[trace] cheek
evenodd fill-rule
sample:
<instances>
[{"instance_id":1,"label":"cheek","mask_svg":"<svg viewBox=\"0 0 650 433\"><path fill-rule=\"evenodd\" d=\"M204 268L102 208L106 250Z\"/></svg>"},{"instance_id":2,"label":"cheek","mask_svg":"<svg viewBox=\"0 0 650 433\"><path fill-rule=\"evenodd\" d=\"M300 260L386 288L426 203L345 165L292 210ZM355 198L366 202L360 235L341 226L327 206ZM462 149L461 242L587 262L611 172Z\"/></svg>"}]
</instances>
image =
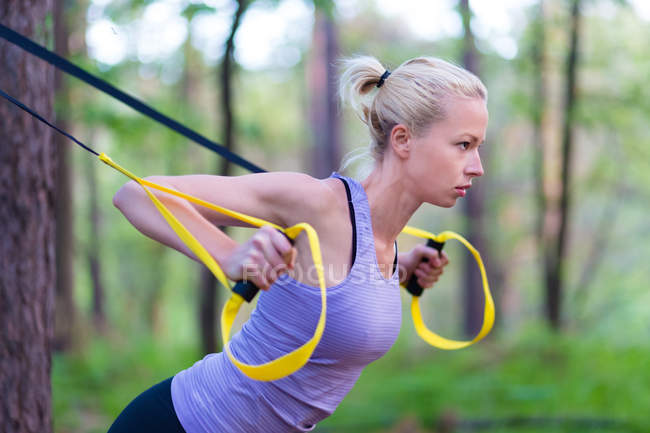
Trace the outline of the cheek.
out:
<instances>
[{"instance_id":1,"label":"cheek","mask_svg":"<svg viewBox=\"0 0 650 433\"><path fill-rule=\"evenodd\" d=\"M431 151L417 156L416 163L418 164L419 170L418 174L423 175L430 179L432 174L441 181L454 171L455 164L453 156L445 149L441 151L439 150L435 152Z\"/></svg>"},{"instance_id":2,"label":"cheek","mask_svg":"<svg viewBox=\"0 0 650 433\"><path fill-rule=\"evenodd\" d=\"M440 151L436 151L429 146L423 147L418 149L412 156L412 160L414 167L417 167L419 173L428 173L434 170L438 170L441 166L441 159L443 159Z\"/></svg>"}]
</instances>

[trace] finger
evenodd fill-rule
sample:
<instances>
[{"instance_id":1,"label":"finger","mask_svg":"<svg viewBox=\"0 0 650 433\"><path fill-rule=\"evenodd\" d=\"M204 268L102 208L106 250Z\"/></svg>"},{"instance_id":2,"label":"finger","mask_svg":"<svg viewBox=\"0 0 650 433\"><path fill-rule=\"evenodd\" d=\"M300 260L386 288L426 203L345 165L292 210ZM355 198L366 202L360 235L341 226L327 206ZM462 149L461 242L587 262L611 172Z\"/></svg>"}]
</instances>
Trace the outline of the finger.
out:
<instances>
[{"instance_id":1,"label":"finger","mask_svg":"<svg viewBox=\"0 0 650 433\"><path fill-rule=\"evenodd\" d=\"M418 279L418 280L422 279L425 280L429 278L430 278L430 273L422 271L421 269L416 269L414 273L414 274Z\"/></svg>"},{"instance_id":2,"label":"finger","mask_svg":"<svg viewBox=\"0 0 650 433\"><path fill-rule=\"evenodd\" d=\"M264 231L268 234L270 239L274 246L278 251L280 255L288 254L293 246L285 234L276 229L269 226L265 226Z\"/></svg>"},{"instance_id":3,"label":"finger","mask_svg":"<svg viewBox=\"0 0 650 433\"><path fill-rule=\"evenodd\" d=\"M251 240L253 247L262 253L265 261L273 268L279 268L286 265L283 260L272 241L272 233L262 229L256 233Z\"/></svg>"},{"instance_id":4,"label":"finger","mask_svg":"<svg viewBox=\"0 0 650 433\"><path fill-rule=\"evenodd\" d=\"M440 256L438 250L430 247L423 246L424 249L422 255L423 253L423 258L427 258L427 261L431 263L433 266L438 267L441 265Z\"/></svg>"},{"instance_id":5,"label":"finger","mask_svg":"<svg viewBox=\"0 0 650 433\"><path fill-rule=\"evenodd\" d=\"M297 254L297 251L287 237L282 233L277 230L273 229L271 234L269 233L271 242L285 264L292 268Z\"/></svg>"},{"instance_id":6,"label":"finger","mask_svg":"<svg viewBox=\"0 0 650 433\"><path fill-rule=\"evenodd\" d=\"M267 282L269 286L273 284L278 278L280 274L286 272L286 266L283 262L283 264L275 267L272 267L267 265L264 270L264 275Z\"/></svg>"},{"instance_id":7,"label":"finger","mask_svg":"<svg viewBox=\"0 0 650 433\"><path fill-rule=\"evenodd\" d=\"M262 272L259 276L254 282L257 287L261 290L267 291L270 287L271 283Z\"/></svg>"},{"instance_id":8,"label":"finger","mask_svg":"<svg viewBox=\"0 0 650 433\"><path fill-rule=\"evenodd\" d=\"M294 246L289 253L289 258L288 262L289 266L290 269L294 269L296 260L297 258L298 251L297 250Z\"/></svg>"},{"instance_id":9,"label":"finger","mask_svg":"<svg viewBox=\"0 0 650 433\"><path fill-rule=\"evenodd\" d=\"M438 281L440 274L435 274L425 273L420 270L415 270L414 274L417 279L418 283L421 287L426 288L431 287L434 283Z\"/></svg>"},{"instance_id":10,"label":"finger","mask_svg":"<svg viewBox=\"0 0 650 433\"><path fill-rule=\"evenodd\" d=\"M423 277L425 278L418 279L418 281L423 288L429 288L433 286L438 280L438 277Z\"/></svg>"},{"instance_id":11,"label":"finger","mask_svg":"<svg viewBox=\"0 0 650 433\"><path fill-rule=\"evenodd\" d=\"M432 272L433 269L436 269L428 262L423 262L419 264L416 269L418 269L424 272L424 273L428 273Z\"/></svg>"},{"instance_id":12,"label":"finger","mask_svg":"<svg viewBox=\"0 0 650 433\"><path fill-rule=\"evenodd\" d=\"M419 285L424 288L430 288L433 284L434 281L432 279L426 278L420 278L417 280Z\"/></svg>"},{"instance_id":13,"label":"finger","mask_svg":"<svg viewBox=\"0 0 650 433\"><path fill-rule=\"evenodd\" d=\"M415 256L415 263L419 263L426 262L429 260L428 256L426 255L427 251L427 247L424 245L417 245L413 248L412 252Z\"/></svg>"},{"instance_id":14,"label":"finger","mask_svg":"<svg viewBox=\"0 0 650 433\"><path fill-rule=\"evenodd\" d=\"M441 255L442 266L447 266L445 265L449 264L449 259L447 254L445 254L447 253L443 251L442 250Z\"/></svg>"},{"instance_id":15,"label":"finger","mask_svg":"<svg viewBox=\"0 0 650 433\"><path fill-rule=\"evenodd\" d=\"M251 282L257 287L262 290L268 290L269 284L262 270L262 266L257 262L254 263L250 262L243 265L243 280Z\"/></svg>"}]
</instances>

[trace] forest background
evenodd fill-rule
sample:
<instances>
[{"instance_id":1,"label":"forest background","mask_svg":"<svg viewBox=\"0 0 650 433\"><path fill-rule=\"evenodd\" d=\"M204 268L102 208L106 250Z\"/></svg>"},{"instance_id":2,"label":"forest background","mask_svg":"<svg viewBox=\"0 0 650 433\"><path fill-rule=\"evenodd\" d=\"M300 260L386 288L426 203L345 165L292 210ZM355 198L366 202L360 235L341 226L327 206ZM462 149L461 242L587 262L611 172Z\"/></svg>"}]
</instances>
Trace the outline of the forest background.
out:
<instances>
[{"instance_id":1,"label":"forest background","mask_svg":"<svg viewBox=\"0 0 650 433\"><path fill-rule=\"evenodd\" d=\"M489 89L490 124L483 155L486 174L453 210L422 206L409 224L437 233L449 229L465 235L482 253L495 299L497 322L487 339L462 351L445 352L427 346L414 332L408 307L411 298L404 293L403 327L397 343L385 357L369 366L334 415L317 426L316 432L488 431L493 432L650 431L650 338L650 266L650 138L650 102L649 9L645 1L580 0L496 1L245 0L167 0L62 2L20 7L46 8L32 38L85 69L269 171L302 171L322 178L341 168L342 159L368 144L365 126L336 100L337 59L357 54L375 55L390 69L417 55L434 55L467 67L481 77ZM216 316L227 295L200 265L140 235L111 204L112 196L126 180L63 137L53 136L59 165L56 172L56 278L43 286L53 297L51 328L51 407L42 416L55 432L103 432L126 404L141 391L220 348ZM53 118L55 123L140 175L204 173L239 175L247 172L75 79L56 74ZM453 261L438 284L421 298L427 326L443 335L458 339L472 337L481 326L483 299L474 261L464 249L451 243L445 248ZM361 180L370 161L358 158L343 172ZM400 251L407 251L421 240L400 237ZM18 288L5 283L3 301L17 295ZM250 236L251 230L235 229L230 232L238 241ZM0 23L12 27L11 15L3 5ZM40 132L46 127L27 122L28 127ZM0 41L0 50L18 50ZM4 339L2 353L12 355ZM252 307L239 316L239 327Z\"/></svg>"}]
</instances>

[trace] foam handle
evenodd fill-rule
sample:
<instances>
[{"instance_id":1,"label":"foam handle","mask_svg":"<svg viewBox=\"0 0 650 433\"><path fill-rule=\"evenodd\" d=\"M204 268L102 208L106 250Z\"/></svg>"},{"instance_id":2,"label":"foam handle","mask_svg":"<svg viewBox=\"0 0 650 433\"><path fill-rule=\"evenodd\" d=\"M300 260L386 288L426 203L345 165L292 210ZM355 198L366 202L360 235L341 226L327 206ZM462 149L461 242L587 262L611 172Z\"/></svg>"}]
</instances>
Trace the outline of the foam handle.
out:
<instances>
[{"instance_id":1,"label":"foam handle","mask_svg":"<svg viewBox=\"0 0 650 433\"><path fill-rule=\"evenodd\" d=\"M418 284L416 275L412 275L406 287L406 289L411 295L419 297L423 292L424 289ZM440 253L444 246L444 242L437 242L431 239L428 239L426 245L428 247L434 248ZM422 260L422 262L427 262L429 258L425 257Z\"/></svg>"}]
</instances>

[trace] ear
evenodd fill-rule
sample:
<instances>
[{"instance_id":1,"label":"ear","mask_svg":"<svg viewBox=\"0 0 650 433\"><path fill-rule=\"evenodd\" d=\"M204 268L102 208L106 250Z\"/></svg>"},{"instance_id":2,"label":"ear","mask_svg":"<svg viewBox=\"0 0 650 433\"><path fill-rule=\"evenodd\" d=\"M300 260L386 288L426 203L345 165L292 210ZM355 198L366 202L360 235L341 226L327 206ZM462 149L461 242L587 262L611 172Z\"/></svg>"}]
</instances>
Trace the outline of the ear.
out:
<instances>
[{"instance_id":1,"label":"ear","mask_svg":"<svg viewBox=\"0 0 650 433\"><path fill-rule=\"evenodd\" d=\"M392 129L390 135L390 143L391 147L398 157L402 158L408 158L413 144L413 138L409 130L405 125L401 124L396 124Z\"/></svg>"}]
</instances>

